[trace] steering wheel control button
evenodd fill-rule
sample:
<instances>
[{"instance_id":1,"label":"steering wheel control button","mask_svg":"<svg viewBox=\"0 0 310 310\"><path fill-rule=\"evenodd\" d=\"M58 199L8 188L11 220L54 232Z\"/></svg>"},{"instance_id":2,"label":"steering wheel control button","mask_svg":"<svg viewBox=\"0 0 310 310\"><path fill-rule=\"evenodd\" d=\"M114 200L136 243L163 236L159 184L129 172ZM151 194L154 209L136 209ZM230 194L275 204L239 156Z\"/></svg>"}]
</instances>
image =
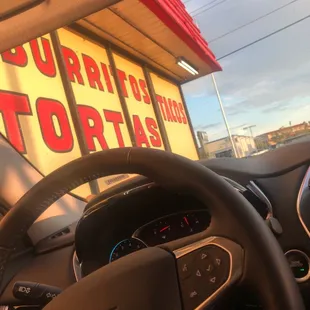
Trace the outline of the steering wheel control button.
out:
<instances>
[{"instance_id":1,"label":"steering wheel control button","mask_svg":"<svg viewBox=\"0 0 310 310\"><path fill-rule=\"evenodd\" d=\"M214 266L210 263L211 264L208 264L205 270L206 273L209 274L214 270Z\"/></svg>"},{"instance_id":2,"label":"steering wheel control button","mask_svg":"<svg viewBox=\"0 0 310 310\"><path fill-rule=\"evenodd\" d=\"M202 274L200 270L198 269L197 268L196 275L198 277L202 277Z\"/></svg>"},{"instance_id":3,"label":"steering wheel control button","mask_svg":"<svg viewBox=\"0 0 310 310\"><path fill-rule=\"evenodd\" d=\"M200 249L189 253L183 256L178 259L178 264L180 283L183 299L185 309L195 309L222 286L228 280L230 269L230 257L228 252L217 246L213 245L208 245ZM184 270L185 264L187 268Z\"/></svg>"},{"instance_id":4,"label":"steering wheel control button","mask_svg":"<svg viewBox=\"0 0 310 310\"><path fill-rule=\"evenodd\" d=\"M198 295L197 291L196 290L192 290L191 292L190 290L189 297L191 299L193 299L197 297Z\"/></svg>"},{"instance_id":5,"label":"steering wheel control button","mask_svg":"<svg viewBox=\"0 0 310 310\"><path fill-rule=\"evenodd\" d=\"M194 274L197 270L197 267L195 270L194 257L190 255L187 255L179 259L178 260L177 264L178 266L178 272L180 279L184 280L190 277L193 272Z\"/></svg>"},{"instance_id":6,"label":"steering wheel control button","mask_svg":"<svg viewBox=\"0 0 310 310\"><path fill-rule=\"evenodd\" d=\"M187 310L192 310L194 309L201 304L204 300L204 298L199 287L190 280L185 280L183 283L182 288L182 292L184 309Z\"/></svg>"},{"instance_id":7,"label":"steering wheel control button","mask_svg":"<svg viewBox=\"0 0 310 310\"><path fill-rule=\"evenodd\" d=\"M45 305L60 294L62 291L60 288L32 282L15 282L13 289L13 294L15 298L20 300L28 304L37 305Z\"/></svg>"},{"instance_id":8,"label":"steering wheel control button","mask_svg":"<svg viewBox=\"0 0 310 310\"><path fill-rule=\"evenodd\" d=\"M214 276L215 277L210 277L210 281L209 279L210 283L216 284L214 283L216 283L216 279L218 279Z\"/></svg>"},{"instance_id":9,"label":"steering wheel control button","mask_svg":"<svg viewBox=\"0 0 310 310\"><path fill-rule=\"evenodd\" d=\"M297 282L303 282L309 279L310 277L310 262L309 258L306 253L303 252L299 250L291 250L285 253L285 254L291 269Z\"/></svg>"},{"instance_id":10,"label":"steering wheel control button","mask_svg":"<svg viewBox=\"0 0 310 310\"><path fill-rule=\"evenodd\" d=\"M206 251L202 251L200 255L200 259L203 260L207 259L208 257L208 253Z\"/></svg>"}]
</instances>

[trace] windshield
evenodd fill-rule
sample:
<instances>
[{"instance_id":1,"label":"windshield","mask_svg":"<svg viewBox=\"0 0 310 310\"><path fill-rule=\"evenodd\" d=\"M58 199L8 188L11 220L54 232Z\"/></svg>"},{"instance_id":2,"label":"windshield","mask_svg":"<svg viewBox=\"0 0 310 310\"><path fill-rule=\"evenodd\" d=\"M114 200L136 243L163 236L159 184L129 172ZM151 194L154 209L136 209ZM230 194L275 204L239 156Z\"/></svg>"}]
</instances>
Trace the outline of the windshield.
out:
<instances>
[{"instance_id":1,"label":"windshield","mask_svg":"<svg viewBox=\"0 0 310 310\"><path fill-rule=\"evenodd\" d=\"M103 23L102 15L95 14L78 25L93 30L92 35L78 27L62 28L1 54L0 61L0 145L2 149L2 170L17 171L22 165L26 165L43 176L72 160L99 150L130 146L147 147L170 151L194 160L227 157L241 158L255 156L296 142L310 140L309 72L310 66L309 58L310 46L308 36L310 4L306 0L278 1L185 0L184 3L223 70L214 74L206 71L206 75L191 82L180 81L178 75L181 71L176 71L163 55L143 46L152 43L166 50L167 55L175 57L172 62L173 66L177 64L188 70L186 63L157 42L156 33L153 38L139 30L145 41L119 33L118 41L99 29L116 33L118 29ZM84 198L127 180L134 176L126 174L101 179L79 187L74 193ZM127 21L132 32L145 24L136 19L135 27ZM27 183L24 172L18 173L21 182ZM25 190L32 186L35 182L25 185ZM108 13L119 17L112 9ZM156 67L148 66L149 59ZM19 157L13 157L12 152L18 153ZM195 75L195 68L189 70ZM5 154L4 149L11 149ZM176 40L174 44L181 44Z\"/></svg>"},{"instance_id":2,"label":"windshield","mask_svg":"<svg viewBox=\"0 0 310 310\"><path fill-rule=\"evenodd\" d=\"M310 97L309 86L310 70L308 30L310 25L310 1L297 0L255 1L230 0L224 1L184 0L187 7L223 68L223 72L215 73L213 78L208 76L182 86L193 124L200 141L200 155L206 158L225 157L245 157L257 155L293 143L310 140ZM226 125L223 116L227 119Z\"/></svg>"}]
</instances>

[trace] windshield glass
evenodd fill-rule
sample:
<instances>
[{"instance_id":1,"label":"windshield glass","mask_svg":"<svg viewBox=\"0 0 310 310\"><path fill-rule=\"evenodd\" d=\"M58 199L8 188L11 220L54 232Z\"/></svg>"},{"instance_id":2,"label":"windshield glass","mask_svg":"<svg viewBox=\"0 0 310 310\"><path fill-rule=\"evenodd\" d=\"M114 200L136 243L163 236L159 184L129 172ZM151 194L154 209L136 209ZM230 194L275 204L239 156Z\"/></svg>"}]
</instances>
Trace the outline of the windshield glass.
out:
<instances>
[{"instance_id":1,"label":"windshield glass","mask_svg":"<svg viewBox=\"0 0 310 310\"><path fill-rule=\"evenodd\" d=\"M310 97L309 86L310 70L308 30L310 25L310 1L291 1L287 0L267 1L244 1L240 0L230 1L212 1L208 3L203 0L186 0L185 2L187 9L195 19L203 35L222 66L224 72L214 73L214 81L210 75L182 86L195 131L200 133L201 156L206 158L223 157L242 157L253 156L297 142L310 140ZM224 123L223 112L228 122ZM222 103L223 113L221 109L219 98ZM218 95L214 83L215 81L218 91Z\"/></svg>"},{"instance_id":2,"label":"windshield glass","mask_svg":"<svg viewBox=\"0 0 310 310\"><path fill-rule=\"evenodd\" d=\"M181 55L174 54L156 40L164 40L155 33L152 39L142 28L144 23L135 18L125 26L145 37L143 42L135 36L122 37L122 31L117 40L98 28L117 33L117 29L106 24L100 12L81 22L78 27L62 28L3 53L0 58L0 122L1 172L14 171L27 190L37 181L29 181L30 169L43 176L77 158L100 150L130 146L146 147L170 151L194 160L211 158L232 157L240 158L260 155L273 149L310 139L309 71L310 67L308 31L310 6L309 2L301 0L287 1L282 0L270 1L215 0L207 2L203 0L183 0L184 4L224 71L206 75L191 82L176 78L185 71L174 71ZM105 178L83 185L72 192L84 198L96 194L134 176L125 174ZM122 18L110 9L107 14L112 18ZM167 55L159 54L154 45L164 50ZM188 65L181 60L182 67L188 71ZM92 35L80 29L91 29ZM121 4L114 5L120 10L124 9ZM152 61L156 67L149 66L147 61ZM123 27L124 17L118 27ZM176 44L181 44L173 34ZM154 47L148 49L146 42ZM23 170L26 164L28 173Z\"/></svg>"}]
</instances>

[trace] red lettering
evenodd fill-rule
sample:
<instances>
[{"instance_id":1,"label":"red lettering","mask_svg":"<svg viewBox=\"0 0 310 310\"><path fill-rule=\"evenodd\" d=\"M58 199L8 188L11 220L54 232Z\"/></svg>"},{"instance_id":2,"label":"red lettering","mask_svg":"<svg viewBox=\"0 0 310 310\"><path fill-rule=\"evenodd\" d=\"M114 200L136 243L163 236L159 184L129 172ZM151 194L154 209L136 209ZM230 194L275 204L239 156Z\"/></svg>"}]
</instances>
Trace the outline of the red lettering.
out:
<instances>
[{"instance_id":1,"label":"red lettering","mask_svg":"<svg viewBox=\"0 0 310 310\"><path fill-rule=\"evenodd\" d=\"M132 92L134 96L137 101L141 101L141 96L139 88L138 83L134 76L130 75L129 76L129 81L131 86Z\"/></svg>"},{"instance_id":2,"label":"red lettering","mask_svg":"<svg viewBox=\"0 0 310 310\"><path fill-rule=\"evenodd\" d=\"M67 70L69 78L71 82L76 82L76 79L79 84L84 85L84 81L80 71L81 69L79 60L77 56L74 51L64 46L62 46L62 51Z\"/></svg>"},{"instance_id":3,"label":"red lettering","mask_svg":"<svg viewBox=\"0 0 310 310\"><path fill-rule=\"evenodd\" d=\"M17 150L22 153L26 153L26 148L23 137L20 124L19 123L18 115L32 115L28 96L27 95L11 93L7 92L0 92L0 113L2 114L3 120L4 125L6 133L8 139Z\"/></svg>"},{"instance_id":4,"label":"red lettering","mask_svg":"<svg viewBox=\"0 0 310 310\"><path fill-rule=\"evenodd\" d=\"M151 103L150 96L148 92L146 82L144 80L140 79L139 82L140 87L143 93L143 100L146 104L150 104Z\"/></svg>"},{"instance_id":5,"label":"red lettering","mask_svg":"<svg viewBox=\"0 0 310 310\"><path fill-rule=\"evenodd\" d=\"M82 54L82 56L86 73L87 75L90 87L104 91L104 89L100 79L100 74L99 69L95 61L91 57L84 54Z\"/></svg>"},{"instance_id":6,"label":"red lettering","mask_svg":"<svg viewBox=\"0 0 310 310\"><path fill-rule=\"evenodd\" d=\"M108 72L108 70L106 64L101 63L101 66L102 70L105 80L108 91L108 92L113 93L114 93L113 87L110 76Z\"/></svg>"},{"instance_id":7,"label":"red lettering","mask_svg":"<svg viewBox=\"0 0 310 310\"><path fill-rule=\"evenodd\" d=\"M171 114L171 112L168 105L167 100L165 97L161 97L163 98L164 107L166 112L167 118L167 119L169 122L173 121Z\"/></svg>"},{"instance_id":8,"label":"red lettering","mask_svg":"<svg viewBox=\"0 0 310 310\"><path fill-rule=\"evenodd\" d=\"M105 118L107 122L112 122L114 127L114 131L115 131L118 142L119 147L125 147L123 138L122 133L120 128L120 124L124 124L123 118L121 113L120 112L105 110L103 110Z\"/></svg>"},{"instance_id":9,"label":"red lettering","mask_svg":"<svg viewBox=\"0 0 310 310\"><path fill-rule=\"evenodd\" d=\"M182 116L182 120L184 124L187 124L187 120L186 113L185 114L184 108L182 104L183 103L178 103L179 109L180 112Z\"/></svg>"},{"instance_id":10,"label":"red lettering","mask_svg":"<svg viewBox=\"0 0 310 310\"><path fill-rule=\"evenodd\" d=\"M143 127L139 118L139 116L135 115L133 115L133 123L136 139L137 146L141 148L144 143L146 146L146 147L150 147L150 145L146 135Z\"/></svg>"},{"instance_id":11,"label":"red lettering","mask_svg":"<svg viewBox=\"0 0 310 310\"><path fill-rule=\"evenodd\" d=\"M49 40L45 38L41 38L41 43L43 48L44 54L43 59L39 48L38 38L30 41L30 45L34 61L36 65L36 66L41 73L49 77L55 77L56 75L56 69L51 47Z\"/></svg>"},{"instance_id":12,"label":"red lettering","mask_svg":"<svg viewBox=\"0 0 310 310\"><path fill-rule=\"evenodd\" d=\"M154 119L150 118L146 118L145 120L146 126L149 132L152 136L150 136L150 141L153 147L161 147L162 145L161 138L158 131L157 132L158 127L156 122Z\"/></svg>"},{"instance_id":13,"label":"red lettering","mask_svg":"<svg viewBox=\"0 0 310 310\"><path fill-rule=\"evenodd\" d=\"M127 80L126 73L124 71L117 69L117 71L119 79L123 93L123 94L124 97L128 97L128 94L125 82Z\"/></svg>"},{"instance_id":14,"label":"red lettering","mask_svg":"<svg viewBox=\"0 0 310 310\"><path fill-rule=\"evenodd\" d=\"M37 112L40 126L43 138L46 144L52 151L57 152L68 152L72 150L73 146L73 139L72 132L70 126L68 117L64 106L58 101L51 99L43 98L39 98L36 103ZM54 123L55 118L57 119L59 130L60 128L60 134L57 134Z\"/></svg>"},{"instance_id":15,"label":"red lettering","mask_svg":"<svg viewBox=\"0 0 310 310\"><path fill-rule=\"evenodd\" d=\"M168 97L168 102L170 113L171 111L172 117L174 122L177 122L177 119L175 114L174 113L173 104L171 99L169 98Z\"/></svg>"},{"instance_id":16,"label":"red lettering","mask_svg":"<svg viewBox=\"0 0 310 310\"><path fill-rule=\"evenodd\" d=\"M158 95L156 95L157 101L159 104L163 118L165 119L163 120L167 120L166 114L165 111L163 104L164 104L163 101L163 100L162 96Z\"/></svg>"},{"instance_id":17,"label":"red lettering","mask_svg":"<svg viewBox=\"0 0 310 310\"><path fill-rule=\"evenodd\" d=\"M19 46L14 49L4 52L1 54L3 62L4 62L15 65L20 67L24 67L26 66L28 62L28 58L25 50L23 46Z\"/></svg>"},{"instance_id":18,"label":"red lettering","mask_svg":"<svg viewBox=\"0 0 310 310\"><path fill-rule=\"evenodd\" d=\"M104 128L101 116L97 110L89 106L78 105L78 110L87 144L90 151L96 151L96 147L94 142L94 138L96 138L100 145L102 149L109 149L108 145L104 136ZM91 120L93 124L90 123Z\"/></svg>"},{"instance_id":19,"label":"red lettering","mask_svg":"<svg viewBox=\"0 0 310 310\"><path fill-rule=\"evenodd\" d=\"M174 100L173 101L173 106L176 116L178 122L181 123L182 123L182 120L179 109L177 102Z\"/></svg>"}]
</instances>

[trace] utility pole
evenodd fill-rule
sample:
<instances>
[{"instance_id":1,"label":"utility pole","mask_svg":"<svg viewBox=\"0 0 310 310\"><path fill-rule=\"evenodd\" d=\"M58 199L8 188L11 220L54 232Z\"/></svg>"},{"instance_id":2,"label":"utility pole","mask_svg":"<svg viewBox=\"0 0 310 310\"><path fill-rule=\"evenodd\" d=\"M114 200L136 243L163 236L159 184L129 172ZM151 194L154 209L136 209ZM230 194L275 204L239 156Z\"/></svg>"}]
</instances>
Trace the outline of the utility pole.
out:
<instances>
[{"instance_id":1,"label":"utility pole","mask_svg":"<svg viewBox=\"0 0 310 310\"><path fill-rule=\"evenodd\" d=\"M219 91L217 85L215 78L213 73L212 72L211 76L213 83L217 96L217 97L220 107L225 124L232 146L235 158L237 158L239 157L236 149L235 143L231 134L231 133L228 122L226 116L225 110L224 109Z\"/></svg>"},{"instance_id":2,"label":"utility pole","mask_svg":"<svg viewBox=\"0 0 310 310\"><path fill-rule=\"evenodd\" d=\"M254 138L252 128L257 126L255 125L251 125L246 127L245 127L242 129L246 131L247 130L251 131L250 132L250 134L253 140L254 144L254 145L257 151L257 146Z\"/></svg>"},{"instance_id":3,"label":"utility pole","mask_svg":"<svg viewBox=\"0 0 310 310\"><path fill-rule=\"evenodd\" d=\"M244 127L243 130L246 130L244 131L249 130L250 130L251 137L254 138L253 135L252 128L257 126L255 125L249 125L251 126Z\"/></svg>"}]
</instances>

